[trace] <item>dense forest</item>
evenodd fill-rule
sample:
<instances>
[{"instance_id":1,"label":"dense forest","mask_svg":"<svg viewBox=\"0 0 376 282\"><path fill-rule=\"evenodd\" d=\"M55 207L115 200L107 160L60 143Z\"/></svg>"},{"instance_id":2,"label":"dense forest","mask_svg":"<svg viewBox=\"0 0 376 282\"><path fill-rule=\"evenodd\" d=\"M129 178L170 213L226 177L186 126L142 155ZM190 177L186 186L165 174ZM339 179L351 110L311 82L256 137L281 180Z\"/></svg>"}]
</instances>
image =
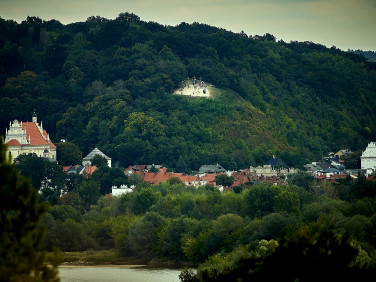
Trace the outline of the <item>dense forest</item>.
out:
<instances>
[{"instance_id":1,"label":"dense forest","mask_svg":"<svg viewBox=\"0 0 376 282\"><path fill-rule=\"evenodd\" d=\"M78 145L84 156L96 146L113 159L114 163L120 165L160 163L173 168L181 155L190 169L195 170L203 164L220 163L226 167L233 158L240 167L263 164L275 153L288 165L298 167L329 152L342 148L357 150L364 149L368 141L376 139L376 67L362 56L310 42L284 42L269 34L252 36L244 33L235 33L200 23L164 26L154 22L144 22L135 14L123 13L113 20L94 15L85 21L64 25L56 20L45 21L36 17L29 17L20 23L0 18L0 129L3 136L10 121L17 119L28 122L34 109L54 142L64 139ZM194 76L214 85L213 97L209 99L184 97L172 94L185 79Z\"/></svg>"}]
</instances>

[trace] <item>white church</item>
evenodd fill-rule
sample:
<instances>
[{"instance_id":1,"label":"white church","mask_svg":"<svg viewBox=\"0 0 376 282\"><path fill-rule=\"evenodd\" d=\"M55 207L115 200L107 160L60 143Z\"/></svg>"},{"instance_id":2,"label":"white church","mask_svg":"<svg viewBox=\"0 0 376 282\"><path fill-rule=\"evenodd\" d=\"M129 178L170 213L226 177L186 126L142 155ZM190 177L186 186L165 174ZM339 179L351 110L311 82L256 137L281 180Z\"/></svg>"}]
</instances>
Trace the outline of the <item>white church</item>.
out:
<instances>
[{"instance_id":1,"label":"white church","mask_svg":"<svg viewBox=\"0 0 376 282\"><path fill-rule=\"evenodd\" d=\"M360 158L361 160L361 169L362 169L366 170L366 174L368 175L374 173L376 170L376 142L370 142Z\"/></svg>"},{"instance_id":2,"label":"white church","mask_svg":"<svg viewBox=\"0 0 376 282\"><path fill-rule=\"evenodd\" d=\"M43 127L43 124L38 124L37 120L37 116L34 111L32 118L32 122L21 122L16 119L8 125L10 127L6 129L5 142L8 147L7 151L8 155L10 153L13 160L22 154L35 153L39 157L43 157L56 162L56 146L52 142L49 137L49 135Z\"/></svg>"}]
</instances>

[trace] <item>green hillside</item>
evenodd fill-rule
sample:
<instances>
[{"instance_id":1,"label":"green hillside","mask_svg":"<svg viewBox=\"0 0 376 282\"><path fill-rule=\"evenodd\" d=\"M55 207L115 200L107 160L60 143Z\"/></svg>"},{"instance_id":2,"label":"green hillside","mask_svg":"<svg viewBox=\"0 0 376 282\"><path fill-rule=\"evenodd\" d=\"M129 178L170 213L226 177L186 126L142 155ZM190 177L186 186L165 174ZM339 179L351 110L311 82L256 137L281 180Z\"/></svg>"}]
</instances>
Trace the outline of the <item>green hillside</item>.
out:
<instances>
[{"instance_id":1,"label":"green hillside","mask_svg":"<svg viewBox=\"0 0 376 282\"><path fill-rule=\"evenodd\" d=\"M0 129L3 136L10 120L16 119L29 121L34 108L55 143L63 138L78 145L84 155L96 146L122 166L138 163L161 163L173 168L181 155L193 171L203 164L220 162L225 168L233 157L239 167L262 164L275 153L289 165L299 166L310 160L340 148L363 149L370 140L376 140L376 65L368 61L362 56L309 42L277 42L273 35L254 36L236 33L199 23L164 26L154 22L144 22L134 14L122 13L114 20L91 16L87 21L64 25L55 20L47 21L30 16L20 24L13 21L0 19ZM186 97L171 94L180 86L181 81L194 76L214 85L213 99Z\"/></svg>"}]
</instances>

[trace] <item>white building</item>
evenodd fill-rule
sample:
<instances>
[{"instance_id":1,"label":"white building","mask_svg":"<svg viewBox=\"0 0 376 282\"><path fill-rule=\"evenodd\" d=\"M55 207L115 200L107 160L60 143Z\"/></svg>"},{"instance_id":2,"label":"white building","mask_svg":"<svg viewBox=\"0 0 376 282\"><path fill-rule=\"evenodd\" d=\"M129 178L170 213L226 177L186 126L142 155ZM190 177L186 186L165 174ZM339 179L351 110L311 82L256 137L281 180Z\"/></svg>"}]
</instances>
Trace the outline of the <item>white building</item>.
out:
<instances>
[{"instance_id":1,"label":"white building","mask_svg":"<svg viewBox=\"0 0 376 282\"><path fill-rule=\"evenodd\" d=\"M366 174L371 174L376 171L376 142L370 142L360 158L361 160L361 169L363 169L367 171Z\"/></svg>"},{"instance_id":2,"label":"white building","mask_svg":"<svg viewBox=\"0 0 376 282\"><path fill-rule=\"evenodd\" d=\"M26 154L33 153L40 157L47 158L51 160L56 161L56 147L49 138L49 134L43 128L42 121L40 125L38 124L37 119L35 112L32 116L32 122L20 122L16 119L8 125L10 130L6 129L5 142L8 147L7 153L10 153L13 160L22 154Z\"/></svg>"},{"instance_id":3,"label":"white building","mask_svg":"<svg viewBox=\"0 0 376 282\"><path fill-rule=\"evenodd\" d=\"M95 155L99 155L103 157L107 160L108 167L111 167L111 158L106 155L97 148L96 148L88 154L84 159L83 157L82 165L85 166L90 166L91 164L91 160Z\"/></svg>"},{"instance_id":4,"label":"white building","mask_svg":"<svg viewBox=\"0 0 376 282\"><path fill-rule=\"evenodd\" d=\"M129 187L126 185L121 185L120 187L114 186L112 186L112 195L115 196L120 196L120 195L128 193L133 192L133 190L135 187L136 186L132 185Z\"/></svg>"}]
</instances>

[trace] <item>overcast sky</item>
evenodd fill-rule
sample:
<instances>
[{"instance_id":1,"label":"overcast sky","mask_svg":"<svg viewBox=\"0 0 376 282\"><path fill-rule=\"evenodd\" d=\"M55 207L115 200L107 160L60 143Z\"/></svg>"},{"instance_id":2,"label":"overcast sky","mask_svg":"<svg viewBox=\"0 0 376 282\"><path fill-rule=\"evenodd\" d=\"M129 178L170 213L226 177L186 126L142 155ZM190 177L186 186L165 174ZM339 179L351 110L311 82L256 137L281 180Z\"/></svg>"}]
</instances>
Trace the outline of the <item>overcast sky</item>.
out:
<instances>
[{"instance_id":1,"label":"overcast sky","mask_svg":"<svg viewBox=\"0 0 376 282\"><path fill-rule=\"evenodd\" d=\"M161 24L175 26L182 22L190 23L197 22L223 28L237 33L243 30L248 35L261 35L268 33L287 42L291 40L302 41L310 41L331 47L333 45L343 50L356 49L376 51L376 0L192 0L188 1L174 0L59 0L0 0L0 16L4 19L13 19L19 23L29 16L37 16L44 20L56 19L64 24L75 22L84 21L90 16L100 16L110 19L115 19L120 12L128 12L136 14L144 21L153 21Z\"/></svg>"}]
</instances>

